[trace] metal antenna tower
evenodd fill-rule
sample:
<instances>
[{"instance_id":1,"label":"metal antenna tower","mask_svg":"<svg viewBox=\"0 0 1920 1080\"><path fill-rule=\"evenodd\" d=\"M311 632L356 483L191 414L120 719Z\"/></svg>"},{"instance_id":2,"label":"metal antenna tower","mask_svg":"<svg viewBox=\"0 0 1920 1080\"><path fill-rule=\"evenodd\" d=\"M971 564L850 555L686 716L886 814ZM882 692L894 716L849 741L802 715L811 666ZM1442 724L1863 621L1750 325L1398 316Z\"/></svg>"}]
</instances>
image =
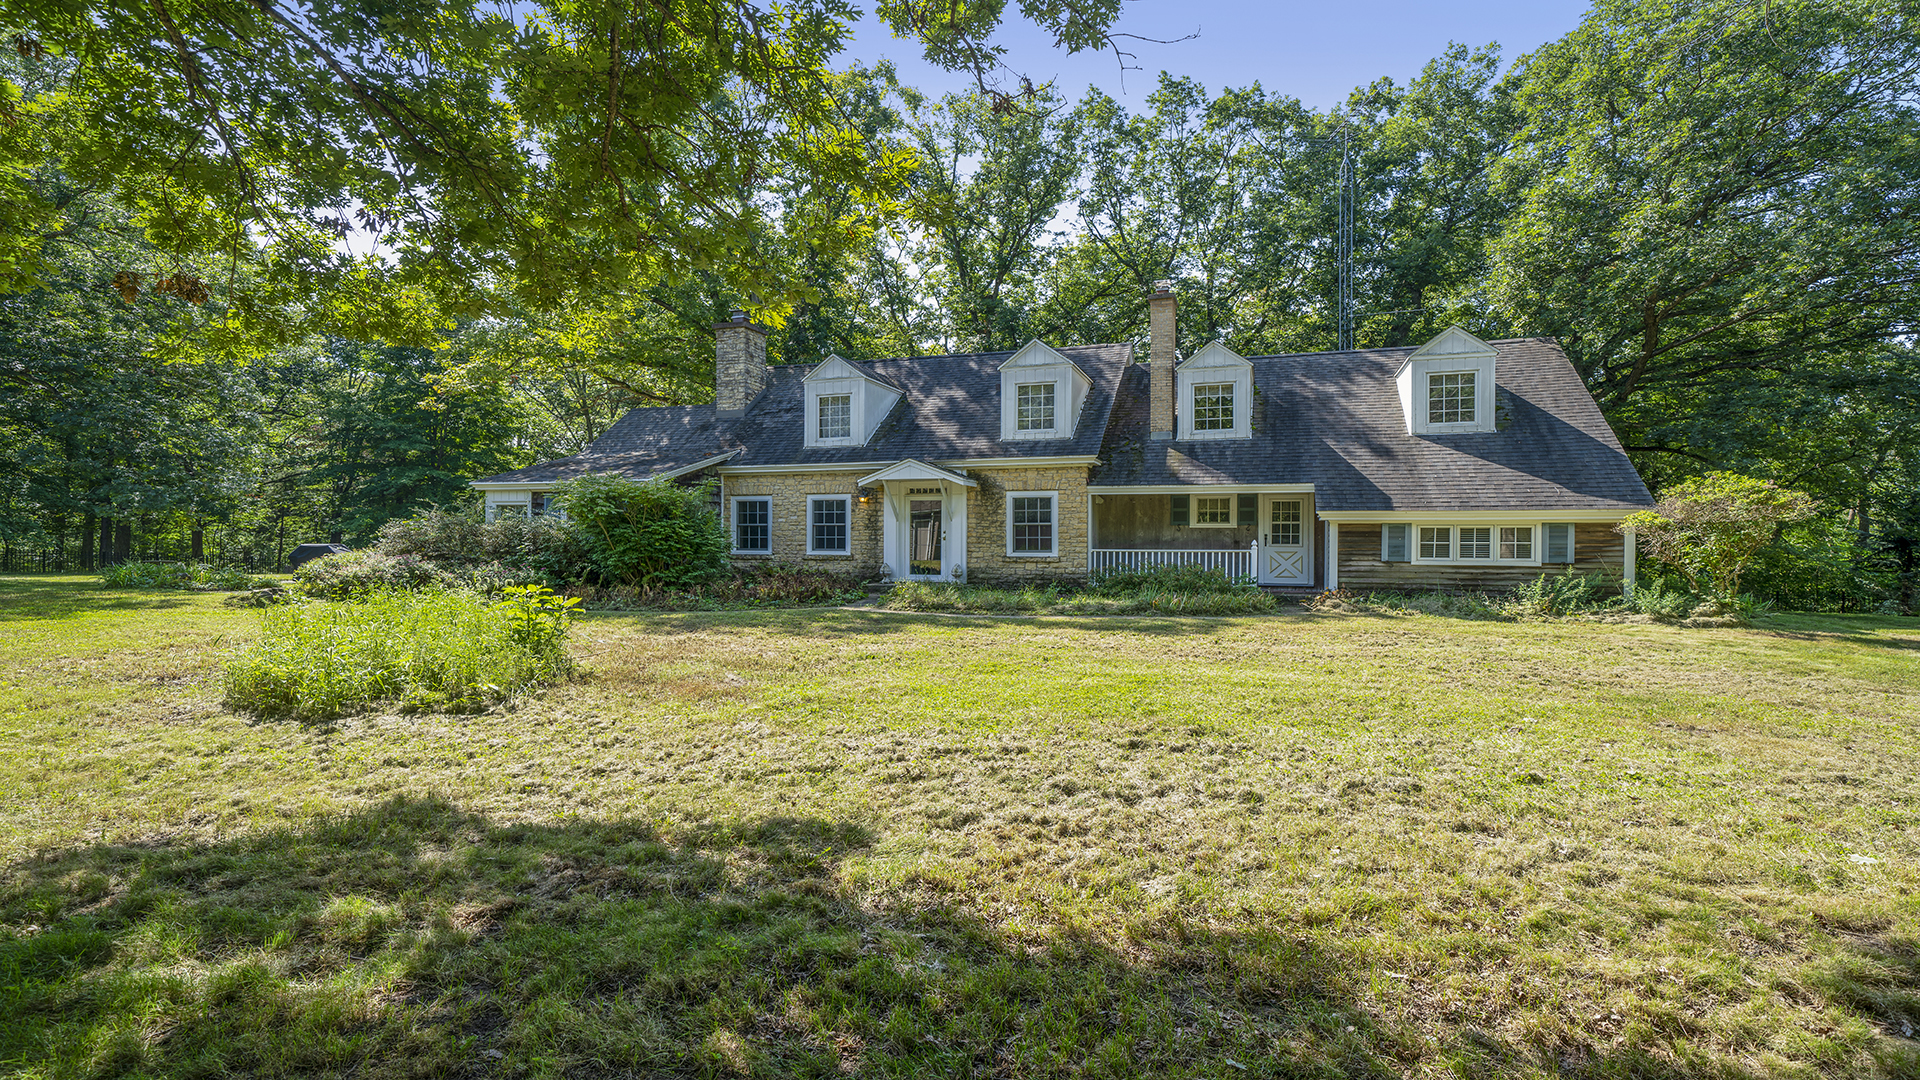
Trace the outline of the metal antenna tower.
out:
<instances>
[{"instance_id":1,"label":"metal antenna tower","mask_svg":"<svg viewBox=\"0 0 1920 1080\"><path fill-rule=\"evenodd\" d=\"M1353 292L1353 222L1356 191L1348 130L1343 125L1339 139L1340 159L1337 176L1338 219L1336 241L1337 277L1337 349L1341 351L1353 350L1354 297Z\"/></svg>"}]
</instances>

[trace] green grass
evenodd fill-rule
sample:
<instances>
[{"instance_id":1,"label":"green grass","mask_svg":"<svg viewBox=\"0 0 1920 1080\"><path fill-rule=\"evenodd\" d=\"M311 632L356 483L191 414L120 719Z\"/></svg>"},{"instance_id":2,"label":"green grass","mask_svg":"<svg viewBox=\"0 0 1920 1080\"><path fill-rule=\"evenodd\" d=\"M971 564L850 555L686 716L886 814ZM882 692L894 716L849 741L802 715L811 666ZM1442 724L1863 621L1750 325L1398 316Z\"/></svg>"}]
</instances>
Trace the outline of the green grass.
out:
<instances>
[{"instance_id":1,"label":"green grass","mask_svg":"<svg viewBox=\"0 0 1920 1080\"><path fill-rule=\"evenodd\" d=\"M77 579L8 578L0 589L0 1075L1260 1076L1915 1077L1920 1007L1920 621L1858 616L1773 617L1741 630L1376 615L985 620L867 611L585 616L571 640L586 677L478 716L368 714L327 726L251 722L220 707L220 664L258 635L260 616L207 596L116 593Z\"/></svg>"}]
</instances>

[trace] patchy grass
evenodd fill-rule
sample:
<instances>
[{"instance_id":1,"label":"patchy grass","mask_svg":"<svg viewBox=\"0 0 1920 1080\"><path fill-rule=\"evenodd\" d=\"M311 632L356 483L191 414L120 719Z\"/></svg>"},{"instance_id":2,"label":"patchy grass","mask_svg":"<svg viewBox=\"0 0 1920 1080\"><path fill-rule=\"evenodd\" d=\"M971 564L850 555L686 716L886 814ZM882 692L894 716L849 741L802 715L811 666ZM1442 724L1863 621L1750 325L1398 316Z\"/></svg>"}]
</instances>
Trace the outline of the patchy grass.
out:
<instances>
[{"instance_id":1,"label":"patchy grass","mask_svg":"<svg viewBox=\"0 0 1920 1080\"><path fill-rule=\"evenodd\" d=\"M403 1075L1892 1077L1920 1073L1920 821L1920 622L1859 616L1773 617L1750 631L1302 614L1242 620L1041 618L1010 623L856 611L586 616L572 644L589 677L480 717L366 715L328 727L246 722L219 708L220 663L258 634L259 616L199 595L117 595L81 581L0 578L0 1071L27 1076L269 1074Z\"/></svg>"}]
</instances>

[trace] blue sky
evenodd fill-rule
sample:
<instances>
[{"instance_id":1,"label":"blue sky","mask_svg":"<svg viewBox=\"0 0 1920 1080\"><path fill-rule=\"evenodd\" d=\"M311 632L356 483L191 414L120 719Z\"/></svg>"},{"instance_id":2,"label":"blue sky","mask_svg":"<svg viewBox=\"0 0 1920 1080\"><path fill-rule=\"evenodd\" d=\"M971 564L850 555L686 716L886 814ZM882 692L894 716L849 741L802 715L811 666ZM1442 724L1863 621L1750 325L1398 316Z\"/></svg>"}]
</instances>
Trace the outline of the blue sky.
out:
<instances>
[{"instance_id":1,"label":"blue sky","mask_svg":"<svg viewBox=\"0 0 1920 1080\"><path fill-rule=\"evenodd\" d=\"M1476 0L1452 4L1441 0L1270 0L1137 0L1128 4L1116 29L1150 38L1173 39L1198 31L1197 39L1166 45L1135 41L1125 45L1139 55L1129 62L1145 69L1122 72L1111 53L1070 56L1052 49L1046 36L1021 20L1014 1L996 42L1007 46L1009 66L1038 80L1056 78L1066 99L1077 100L1091 83L1129 105L1138 105L1155 84L1160 70L1196 78L1213 91L1259 82L1270 92L1291 95L1321 110L1344 100L1350 90L1384 75L1404 84L1452 40L1475 46L1498 41L1505 63L1573 29L1589 6L1588 0ZM914 43L895 40L870 14L855 24L856 36L843 59L894 61L905 83L935 93L968 88L967 77L933 68L920 59Z\"/></svg>"}]
</instances>

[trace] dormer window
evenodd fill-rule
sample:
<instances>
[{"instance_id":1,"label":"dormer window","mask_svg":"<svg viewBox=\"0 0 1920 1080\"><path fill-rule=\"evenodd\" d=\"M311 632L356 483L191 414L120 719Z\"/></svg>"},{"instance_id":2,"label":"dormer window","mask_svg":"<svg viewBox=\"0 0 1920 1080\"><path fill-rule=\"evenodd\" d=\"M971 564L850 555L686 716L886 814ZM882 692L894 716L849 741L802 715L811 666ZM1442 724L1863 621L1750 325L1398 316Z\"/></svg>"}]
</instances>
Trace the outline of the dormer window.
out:
<instances>
[{"instance_id":1,"label":"dormer window","mask_svg":"<svg viewBox=\"0 0 1920 1080\"><path fill-rule=\"evenodd\" d=\"M852 396L848 394L820 395L817 400L817 438L823 441L847 439L852 437Z\"/></svg>"},{"instance_id":2,"label":"dormer window","mask_svg":"<svg viewBox=\"0 0 1920 1080\"><path fill-rule=\"evenodd\" d=\"M1475 422L1476 372L1456 372L1428 375L1428 423L1433 425L1452 424L1471 424Z\"/></svg>"},{"instance_id":3,"label":"dormer window","mask_svg":"<svg viewBox=\"0 0 1920 1080\"><path fill-rule=\"evenodd\" d=\"M1234 383L1196 384L1193 389L1193 426L1195 431L1230 431L1235 427Z\"/></svg>"},{"instance_id":4,"label":"dormer window","mask_svg":"<svg viewBox=\"0 0 1920 1080\"><path fill-rule=\"evenodd\" d=\"M1052 432L1055 428L1055 382L1018 384L1016 396L1016 430L1023 432Z\"/></svg>"}]
</instances>

